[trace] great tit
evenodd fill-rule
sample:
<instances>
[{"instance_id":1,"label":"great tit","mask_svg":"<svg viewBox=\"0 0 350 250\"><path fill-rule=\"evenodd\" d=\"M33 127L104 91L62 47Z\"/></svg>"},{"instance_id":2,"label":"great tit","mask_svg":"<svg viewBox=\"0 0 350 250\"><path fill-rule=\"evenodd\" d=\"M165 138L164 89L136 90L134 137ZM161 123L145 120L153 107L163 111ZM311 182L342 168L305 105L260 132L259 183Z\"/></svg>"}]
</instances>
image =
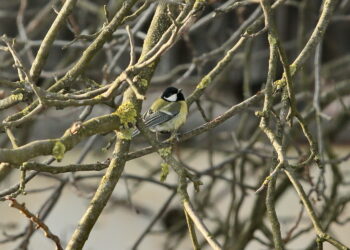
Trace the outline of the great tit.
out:
<instances>
[{"instance_id":1,"label":"great tit","mask_svg":"<svg viewBox=\"0 0 350 250\"><path fill-rule=\"evenodd\" d=\"M152 132L171 132L173 136L176 132L186 121L188 113L188 107L181 89L178 89L174 87L169 87L164 90L161 97L155 100L147 112L143 115L143 119L145 126L149 128ZM140 132L137 128L132 135L133 137L139 134Z\"/></svg>"}]
</instances>

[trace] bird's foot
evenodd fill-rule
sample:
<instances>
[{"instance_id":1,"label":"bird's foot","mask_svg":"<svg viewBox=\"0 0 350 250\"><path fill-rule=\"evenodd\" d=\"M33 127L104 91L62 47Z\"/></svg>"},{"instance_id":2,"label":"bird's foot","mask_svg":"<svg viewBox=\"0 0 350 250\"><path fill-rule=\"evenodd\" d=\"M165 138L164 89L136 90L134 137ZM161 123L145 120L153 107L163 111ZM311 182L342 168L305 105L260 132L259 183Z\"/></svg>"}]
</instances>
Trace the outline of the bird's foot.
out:
<instances>
[{"instance_id":1,"label":"bird's foot","mask_svg":"<svg viewBox=\"0 0 350 250\"><path fill-rule=\"evenodd\" d=\"M178 136L180 136L179 132L178 134L176 130L175 132L172 132L170 137L169 140L174 140L175 138L178 143L180 141L180 137Z\"/></svg>"}]
</instances>

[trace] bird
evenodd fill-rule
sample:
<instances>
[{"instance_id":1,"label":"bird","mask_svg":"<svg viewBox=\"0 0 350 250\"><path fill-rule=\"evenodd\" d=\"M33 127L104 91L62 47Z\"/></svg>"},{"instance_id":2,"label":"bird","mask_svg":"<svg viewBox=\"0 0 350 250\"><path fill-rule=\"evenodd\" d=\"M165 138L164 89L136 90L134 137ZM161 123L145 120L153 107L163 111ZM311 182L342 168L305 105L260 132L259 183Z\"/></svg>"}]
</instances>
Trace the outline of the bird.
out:
<instances>
[{"instance_id":1,"label":"bird","mask_svg":"<svg viewBox=\"0 0 350 250\"><path fill-rule=\"evenodd\" d=\"M165 132L171 132L172 136L176 135L178 129L186 122L188 113L188 106L183 95L182 90L174 87L167 87L163 92L160 98L157 98L150 107L147 112L145 112L142 118L144 122L146 127L150 129L153 133L155 131L158 139L158 132L164 133ZM132 137L137 136L140 132L137 128L133 132Z\"/></svg>"}]
</instances>

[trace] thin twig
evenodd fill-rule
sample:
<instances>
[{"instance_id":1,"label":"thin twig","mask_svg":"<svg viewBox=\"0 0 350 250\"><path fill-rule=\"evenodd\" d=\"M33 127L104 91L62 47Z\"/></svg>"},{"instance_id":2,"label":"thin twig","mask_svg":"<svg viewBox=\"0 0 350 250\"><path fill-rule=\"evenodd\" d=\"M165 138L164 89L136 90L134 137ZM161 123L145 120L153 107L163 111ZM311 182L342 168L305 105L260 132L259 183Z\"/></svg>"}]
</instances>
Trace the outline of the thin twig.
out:
<instances>
[{"instance_id":1,"label":"thin twig","mask_svg":"<svg viewBox=\"0 0 350 250\"><path fill-rule=\"evenodd\" d=\"M23 204L19 204L15 199L9 196L5 197L5 199L9 201L10 201L10 207L13 207L17 209L29 219L37 225L37 227L42 229L46 237L52 240L56 245L56 249L59 250L63 250L62 245L61 247L60 239L55 235L51 232L47 225L36 216L29 211Z\"/></svg>"},{"instance_id":2,"label":"thin twig","mask_svg":"<svg viewBox=\"0 0 350 250\"><path fill-rule=\"evenodd\" d=\"M129 38L130 48L130 60L129 64L128 68L129 67L135 63L136 62L135 45L135 44L132 32L130 29L129 25L127 25L126 28L127 33Z\"/></svg>"}]
</instances>

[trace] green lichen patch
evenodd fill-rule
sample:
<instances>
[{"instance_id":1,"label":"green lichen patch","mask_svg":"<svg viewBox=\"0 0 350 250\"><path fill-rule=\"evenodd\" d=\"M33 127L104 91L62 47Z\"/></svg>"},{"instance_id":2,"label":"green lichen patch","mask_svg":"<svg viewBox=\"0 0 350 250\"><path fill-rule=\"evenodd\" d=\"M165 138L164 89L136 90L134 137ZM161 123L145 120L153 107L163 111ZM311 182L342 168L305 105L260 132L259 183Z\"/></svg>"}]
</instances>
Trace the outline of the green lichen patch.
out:
<instances>
[{"instance_id":1,"label":"green lichen patch","mask_svg":"<svg viewBox=\"0 0 350 250\"><path fill-rule=\"evenodd\" d=\"M102 95L98 95L93 98L93 99L98 101L102 101L104 98L104 96Z\"/></svg>"},{"instance_id":2,"label":"green lichen patch","mask_svg":"<svg viewBox=\"0 0 350 250\"><path fill-rule=\"evenodd\" d=\"M254 115L260 118L264 118L262 117L268 118L269 117L269 113L265 111L257 111L253 114L256 114Z\"/></svg>"},{"instance_id":3,"label":"green lichen patch","mask_svg":"<svg viewBox=\"0 0 350 250\"><path fill-rule=\"evenodd\" d=\"M277 90L281 89L285 86L286 82L284 76L282 79L278 80L276 80L273 84L275 89Z\"/></svg>"},{"instance_id":4,"label":"green lichen patch","mask_svg":"<svg viewBox=\"0 0 350 250\"><path fill-rule=\"evenodd\" d=\"M277 45L277 39L274 37L270 35L268 37L269 43L273 45Z\"/></svg>"},{"instance_id":5,"label":"green lichen patch","mask_svg":"<svg viewBox=\"0 0 350 250\"><path fill-rule=\"evenodd\" d=\"M143 87L147 87L148 85L148 81L145 79L141 78L139 81L140 85Z\"/></svg>"},{"instance_id":6,"label":"green lichen patch","mask_svg":"<svg viewBox=\"0 0 350 250\"><path fill-rule=\"evenodd\" d=\"M141 78L141 76L137 75L135 76L134 76L132 80L133 82L138 84L140 87L145 88L147 87L149 82L148 81L147 79Z\"/></svg>"},{"instance_id":7,"label":"green lichen patch","mask_svg":"<svg viewBox=\"0 0 350 250\"><path fill-rule=\"evenodd\" d=\"M210 76L207 76L203 77L199 84L198 84L196 88L200 90L205 88L210 84L212 80Z\"/></svg>"},{"instance_id":8,"label":"green lichen patch","mask_svg":"<svg viewBox=\"0 0 350 250\"><path fill-rule=\"evenodd\" d=\"M54 146L52 150L52 154L57 161L61 161L63 159L66 148L64 144L60 141L57 141Z\"/></svg>"},{"instance_id":9,"label":"green lichen patch","mask_svg":"<svg viewBox=\"0 0 350 250\"><path fill-rule=\"evenodd\" d=\"M21 111L21 112L23 115L24 116L30 113L31 109L30 111L30 106L28 106Z\"/></svg>"},{"instance_id":10,"label":"green lichen patch","mask_svg":"<svg viewBox=\"0 0 350 250\"><path fill-rule=\"evenodd\" d=\"M164 162L162 163L161 164L161 172L160 181L163 182L165 181L169 173L169 166L170 168L169 164L168 164Z\"/></svg>"},{"instance_id":11,"label":"green lichen patch","mask_svg":"<svg viewBox=\"0 0 350 250\"><path fill-rule=\"evenodd\" d=\"M131 127L128 125L134 126L136 122L137 112L136 112L134 104L130 101L127 101L119 106L117 110L116 109L115 114L119 117L121 126L125 129Z\"/></svg>"},{"instance_id":12,"label":"green lichen patch","mask_svg":"<svg viewBox=\"0 0 350 250\"><path fill-rule=\"evenodd\" d=\"M126 128L128 129L123 129L119 131L116 132L116 134L117 138L125 140L131 140L132 138L133 129L132 128L130 129Z\"/></svg>"},{"instance_id":13,"label":"green lichen patch","mask_svg":"<svg viewBox=\"0 0 350 250\"><path fill-rule=\"evenodd\" d=\"M18 102L23 100L24 98L24 97L23 93L17 93L19 94L11 95L11 99L14 101L18 101Z\"/></svg>"},{"instance_id":14,"label":"green lichen patch","mask_svg":"<svg viewBox=\"0 0 350 250\"><path fill-rule=\"evenodd\" d=\"M168 147L164 148L158 150L160 151L158 151L160 155L160 156L165 157L169 156L171 154L172 150L172 149L171 147Z\"/></svg>"}]
</instances>

